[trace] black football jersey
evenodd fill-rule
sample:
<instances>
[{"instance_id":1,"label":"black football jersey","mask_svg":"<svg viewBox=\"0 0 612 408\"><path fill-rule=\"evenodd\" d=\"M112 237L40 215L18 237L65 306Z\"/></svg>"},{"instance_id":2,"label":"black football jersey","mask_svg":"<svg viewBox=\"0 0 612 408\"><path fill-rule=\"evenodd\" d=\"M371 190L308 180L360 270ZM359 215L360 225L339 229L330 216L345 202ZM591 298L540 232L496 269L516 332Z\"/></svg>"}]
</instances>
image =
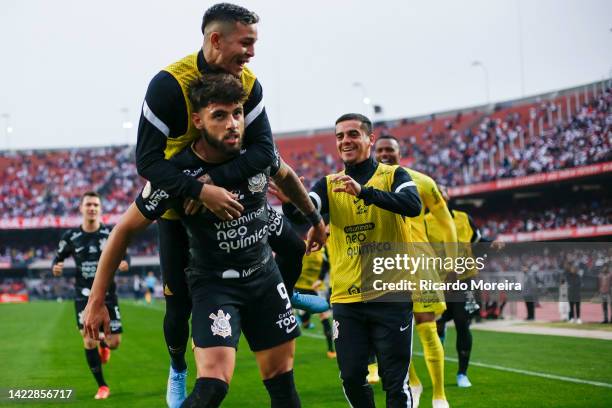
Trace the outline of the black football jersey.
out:
<instances>
[{"instance_id":1,"label":"black football jersey","mask_svg":"<svg viewBox=\"0 0 612 408\"><path fill-rule=\"evenodd\" d=\"M97 231L91 232L85 232L81 227L69 230L64 233L58 245L57 253L52 263L62 262L67 258L73 256L76 266L76 296L79 297L83 296L87 297L92 286L101 253L110 234L111 229L107 226L101 225ZM115 283L113 281L109 289L107 294L114 294L116 289Z\"/></svg>"},{"instance_id":2,"label":"black football jersey","mask_svg":"<svg viewBox=\"0 0 612 408\"><path fill-rule=\"evenodd\" d=\"M190 265L196 273L211 274L225 278L242 278L250 276L264 266L272 256L268 240L269 227L267 202L266 198L269 175L278 171L278 166L274 166L233 186L224 187L236 194L245 211L239 218L229 221L220 220L211 212L206 210L190 216L184 215L182 198L173 197L164 190L148 183L134 202L145 217L154 220L162 216L167 209L174 209L179 214L189 237L190 247ZM189 146L169 160L187 175L198 177L208 172L218 165L205 162Z\"/></svg>"}]
</instances>

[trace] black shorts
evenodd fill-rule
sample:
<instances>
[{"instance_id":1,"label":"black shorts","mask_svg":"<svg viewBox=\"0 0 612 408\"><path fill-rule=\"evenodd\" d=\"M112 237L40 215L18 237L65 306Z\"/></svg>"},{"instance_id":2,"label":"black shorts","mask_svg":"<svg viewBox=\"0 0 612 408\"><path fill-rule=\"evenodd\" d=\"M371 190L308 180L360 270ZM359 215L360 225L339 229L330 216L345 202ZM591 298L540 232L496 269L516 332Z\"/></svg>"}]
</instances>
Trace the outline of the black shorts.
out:
<instances>
[{"instance_id":1,"label":"black shorts","mask_svg":"<svg viewBox=\"0 0 612 408\"><path fill-rule=\"evenodd\" d=\"M202 348L224 346L237 348L241 332L243 331L252 351L262 351L282 344L299 336L300 331L291 306L290 299L277 267L273 261L269 261L266 266L253 276L239 279L224 279L214 276L204 276L188 272L189 287L192 295L192 334L194 345Z\"/></svg>"},{"instance_id":2,"label":"black shorts","mask_svg":"<svg viewBox=\"0 0 612 408\"><path fill-rule=\"evenodd\" d=\"M117 296L116 295L106 296L105 302L110 318L110 326L112 334L118 334L123 332ZM75 299L75 308L77 324L79 330L83 330L83 313L88 301L88 297L79 297ZM101 327L99 332L103 332L103 328Z\"/></svg>"}]
</instances>

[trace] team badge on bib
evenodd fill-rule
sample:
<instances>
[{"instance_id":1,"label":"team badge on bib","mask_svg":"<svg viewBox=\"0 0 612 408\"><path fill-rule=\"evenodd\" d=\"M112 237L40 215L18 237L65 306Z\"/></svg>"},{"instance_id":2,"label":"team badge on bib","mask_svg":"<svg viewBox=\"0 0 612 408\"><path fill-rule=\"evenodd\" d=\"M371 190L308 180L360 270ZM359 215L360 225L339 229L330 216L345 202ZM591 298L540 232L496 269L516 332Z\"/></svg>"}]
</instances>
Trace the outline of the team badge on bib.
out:
<instances>
[{"instance_id":1,"label":"team badge on bib","mask_svg":"<svg viewBox=\"0 0 612 408\"><path fill-rule=\"evenodd\" d=\"M262 173L260 173L248 179L248 189L253 193L263 192L264 189L266 184L266 176Z\"/></svg>"},{"instance_id":2,"label":"team badge on bib","mask_svg":"<svg viewBox=\"0 0 612 408\"><path fill-rule=\"evenodd\" d=\"M229 320L231 317L229 313L225 314L222 310L218 310L217 316L213 312L209 316L213 321L211 328L213 335L217 335L225 338L231 336L231 326Z\"/></svg>"}]
</instances>

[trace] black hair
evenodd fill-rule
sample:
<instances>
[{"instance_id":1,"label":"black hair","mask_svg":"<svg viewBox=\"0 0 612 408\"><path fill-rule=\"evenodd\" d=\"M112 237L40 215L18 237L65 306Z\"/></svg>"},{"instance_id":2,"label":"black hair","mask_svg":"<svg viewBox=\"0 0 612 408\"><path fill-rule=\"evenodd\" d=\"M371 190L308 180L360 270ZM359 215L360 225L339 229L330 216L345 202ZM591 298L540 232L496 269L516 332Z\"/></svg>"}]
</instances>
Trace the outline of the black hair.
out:
<instances>
[{"instance_id":1,"label":"black hair","mask_svg":"<svg viewBox=\"0 0 612 408\"><path fill-rule=\"evenodd\" d=\"M86 191L86 192L82 194L80 201L82 204L85 198L86 197L96 197L99 199L101 199L100 195L97 192L93 191Z\"/></svg>"},{"instance_id":2,"label":"black hair","mask_svg":"<svg viewBox=\"0 0 612 408\"><path fill-rule=\"evenodd\" d=\"M205 30L207 26L214 22L233 23L239 22L246 25L251 25L259 22L259 16L255 13L243 7L228 3L218 3L207 9L204 15L201 28L202 34L205 34Z\"/></svg>"},{"instance_id":3,"label":"black hair","mask_svg":"<svg viewBox=\"0 0 612 408\"><path fill-rule=\"evenodd\" d=\"M377 138L376 142L380 141L378 140L383 140L385 139L390 140L394 140L400 147L400 143L398 139L392 135L388 134L382 134Z\"/></svg>"},{"instance_id":4,"label":"black hair","mask_svg":"<svg viewBox=\"0 0 612 408\"><path fill-rule=\"evenodd\" d=\"M369 135L371 134L373 129L371 120L365 116L361 114L357 113L348 113L341 116L337 119L335 123L336 125L341 122L352 120L357 120L361 122L361 128Z\"/></svg>"},{"instance_id":5,"label":"black hair","mask_svg":"<svg viewBox=\"0 0 612 408\"><path fill-rule=\"evenodd\" d=\"M227 73L214 73L199 77L190 83L188 90L189 99L195 112L211 103L232 104L241 102L247 98L241 81L236 77Z\"/></svg>"}]
</instances>

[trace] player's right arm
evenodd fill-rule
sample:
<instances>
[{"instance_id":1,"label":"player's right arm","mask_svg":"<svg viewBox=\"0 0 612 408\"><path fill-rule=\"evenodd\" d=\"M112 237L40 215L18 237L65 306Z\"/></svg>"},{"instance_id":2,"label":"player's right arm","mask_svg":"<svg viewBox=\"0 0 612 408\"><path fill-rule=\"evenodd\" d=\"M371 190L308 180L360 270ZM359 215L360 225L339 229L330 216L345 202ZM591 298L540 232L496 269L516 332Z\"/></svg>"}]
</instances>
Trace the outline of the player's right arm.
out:
<instances>
[{"instance_id":1,"label":"player's right arm","mask_svg":"<svg viewBox=\"0 0 612 408\"><path fill-rule=\"evenodd\" d=\"M63 273L64 260L72 254L73 247L70 239L71 231L66 231L62 236L59 242L56 254L52 262L52 272L54 276L59 276Z\"/></svg>"},{"instance_id":2,"label":"player's right arm","mask_svg":"<svg viewBox=\"0 0 612 408\"><path fill-rule=\"evenodd\" d=\"M142 192L121 217L117 225L113 228L100 257L86 308L84 314L84 326L85 332L91 339L97 339L100 326L102 326L106 335L110 335L110 319L105 303L106 293L114 277L115 272L125 256L128 245L136 234L145 229L156 219L160 217L172 205L178 201L169 196L164 190L151 188L149 182Z\"/></svg>"},{"instance_id":3,"label":"player's right arm","mask_svg":"<svg viewBox=\"0 0 612 408\"><path fill-rule=\"evenodd\" d=\"M97 339L100 326L103 326L105 335L110 335L110 320L107 309L105 305L105 299L106 293L114 277L115 272L124 258L128 246L134 235L148 227L152 222L141 213L134 203L132 203L110 234L100 258L86 309L84 315L84 326L85 332L91 339Z\"/></svg>"}]
</instances>

